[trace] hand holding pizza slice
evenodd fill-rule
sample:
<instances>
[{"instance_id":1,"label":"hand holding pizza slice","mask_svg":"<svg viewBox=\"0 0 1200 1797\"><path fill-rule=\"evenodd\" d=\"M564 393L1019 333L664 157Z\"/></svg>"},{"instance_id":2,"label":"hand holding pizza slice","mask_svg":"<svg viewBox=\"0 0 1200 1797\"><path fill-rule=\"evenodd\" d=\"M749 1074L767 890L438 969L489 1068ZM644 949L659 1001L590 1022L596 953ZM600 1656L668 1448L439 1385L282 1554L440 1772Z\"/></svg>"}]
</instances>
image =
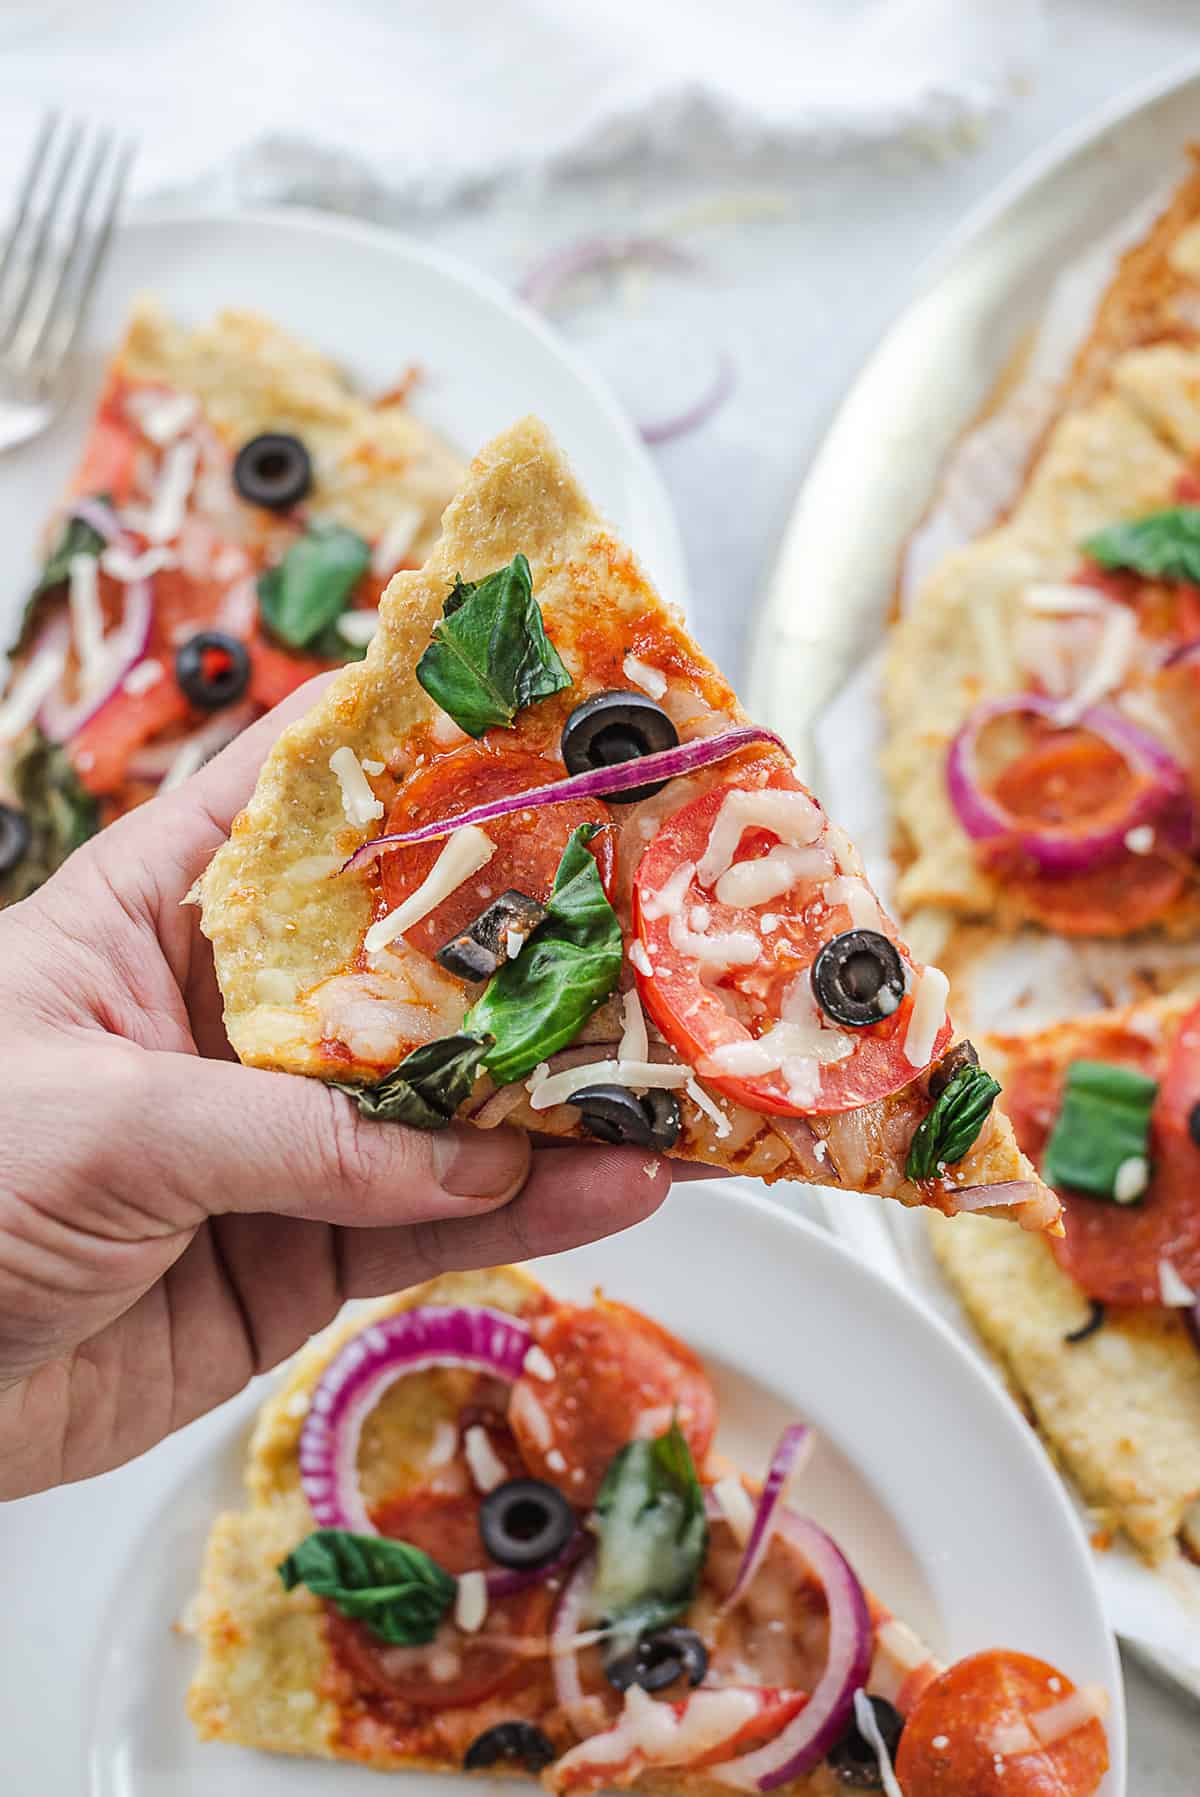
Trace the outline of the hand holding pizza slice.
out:
<instances>
[{"instance_id":1,"label":"hand holding pizza slice","mask_svg":"<svg viewBox=\"0 0 1200 1797\"><path fill-rule=\"evenodd\" d=\"M249 805L202 881L203 928L213 942L229 1037L243 1062L316 1076L345 1088L369 1115L434 1129L454 1118L627 1143L771 1180L785 1177L881 1194L944 1211L989 1210L1034 1229L1058 1229L1059 1205L1020 1153L970 1044L954 1044L944 975L915 961L866 879L856 850L797 778L783 742L747 721L732 690L590 507L543 427L529 419L478 456L425 569L393 579L367 659L337 677L310 714L279 739Z\"/></svg>"}]
</instances>

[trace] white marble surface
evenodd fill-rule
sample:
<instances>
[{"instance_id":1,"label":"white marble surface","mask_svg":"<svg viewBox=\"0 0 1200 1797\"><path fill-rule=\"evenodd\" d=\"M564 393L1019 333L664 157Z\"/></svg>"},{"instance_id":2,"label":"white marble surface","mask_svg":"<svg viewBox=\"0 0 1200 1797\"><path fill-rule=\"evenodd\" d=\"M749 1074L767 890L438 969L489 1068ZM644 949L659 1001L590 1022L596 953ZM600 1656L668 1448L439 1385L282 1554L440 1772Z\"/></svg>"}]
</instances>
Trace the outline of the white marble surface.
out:
<instances>
[{"instance_id":1,"label":"white marble surface","mask_svg":"<svg viewBox=\"0 0 1200 1797\"><path fill-rule=\"evenodd\" d=\"M764 161L753 168L645 169L502 194L433 218L394 210L395 221L515 283L546 249L595 231L671 231L706 260L702 276L633 278L596 292L558 316L563 329L603 368L639 418L669 414L707 379L715 353L728 348L738 365L734 398L706 428L659 451L687 545L695 617L704 644L737 675L744 669L755 608L799 479L842 390L881 331L914 288L922 265L972 205L1057 134L1139 82L1200 55L1200 15L1184 0L1069 0L1051 4L1049 52L1037 83L980 145L947 158L899 150L867 153L837 164ZM1131 1797L1193 1797L1200 1788L1200 1706L1163 1686L1127 1656ZM376 202L363 209L387 217L390 209Z\"/></svg>"}]
</instances>

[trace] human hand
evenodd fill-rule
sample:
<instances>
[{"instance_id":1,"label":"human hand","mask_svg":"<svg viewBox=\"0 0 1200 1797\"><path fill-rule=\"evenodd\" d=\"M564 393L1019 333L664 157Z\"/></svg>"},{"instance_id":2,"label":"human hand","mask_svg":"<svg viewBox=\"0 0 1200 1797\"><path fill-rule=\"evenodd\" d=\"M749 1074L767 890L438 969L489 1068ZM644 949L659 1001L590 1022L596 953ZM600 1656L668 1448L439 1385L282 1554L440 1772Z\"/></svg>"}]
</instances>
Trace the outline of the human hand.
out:
<instances>
[{"instance_id":1,"label":"human hand","mask_svg":"<svg viewBox=\"0 0 1200 1797\"><path fill-rule=\"evenodd\" d=\"M38 893L0 916L0 1141L0 1498L92 1475L125 1461L233 1394L328 1323L346 1298L382 1294L443 1272L555 1252L625 1227L649 1215L666 1195L671 1173L639 1151L597 1147L534 1149L516 1130L457 1127L432 1135L363 1119L348 1098L318 1081L240 1067L226 1042L210 953L186 894L225 835L279 729L313 699L307 689L253 728L178 791L161 796L87 843Z\"/></svg>"}]
</instances>

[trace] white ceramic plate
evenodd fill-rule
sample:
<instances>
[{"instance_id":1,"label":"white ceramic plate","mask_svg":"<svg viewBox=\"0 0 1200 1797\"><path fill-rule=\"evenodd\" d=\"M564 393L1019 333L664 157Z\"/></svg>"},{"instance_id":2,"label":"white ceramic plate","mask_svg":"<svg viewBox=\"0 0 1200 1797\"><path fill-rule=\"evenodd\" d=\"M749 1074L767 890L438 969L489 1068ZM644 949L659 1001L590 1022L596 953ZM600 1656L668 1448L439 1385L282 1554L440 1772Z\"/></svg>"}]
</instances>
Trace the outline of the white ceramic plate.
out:
<instances>
[{"instance_id":1,"label":"white ceramic plate","mask_svg":"<svg viewBox=\"0 0 1200 1797\"><path fill-rule=\"evenodd\" d=\"M380 228L291 209L220 216L162 216L134 219L118 233L82 346L84 377L70 406L43 439L0 458L0 639L6 640L36 566L39 530L78 456L107 355L120 335L131 298L152 292L185 321L201 322L226 305L258 308L335 358L369 391L383 391L413 362L427 375L414 392L412 406L468 457L498 431L532 411L554 431L596 504L633 546L666 596L682 604L686 595L682 547L666 491L640 439L607 389L571 355L548 325L494 282L434 251Z\"/></svg>"},{"instance_id":2,"label":"white ceramic plate","mask_svg":"<svg viewBox=\"0 0 1200 1797\"><path fill-rule=\"evenodd\" d=\"M1072 262L1183 173L1200 116L1200 74L1194 66L1133 95L1055 143L966 221L929 271L919 297L893 324L843 401L795 504L771 579L756 639L748 701L752 714L787 736L813 784L863 849L877 882L886 890L889 825L878 769L877 650L904 545L935 491L940 468L1044 308L1053 280ZM1109 1619L1127 1641L1165 1673L1200 1695L1200 1627L1163 1583L1129 1553L1096 1556ZM974 1339L924 1248L920 1218L870 1200L847 1204L839 1197L828 1204L828 1220L858 1254L935 1305L969 1341Z\"/></svg>"},{"instance_id":3,"label":"white ceramic plate","mask_svg":"<svg viewBox=\"0 0 1200 1797\"><path fill-rule=\"evenodd\" d=\"M868 1272L825 1232L731 1182L682 1188L654 1220L623 1236L558 1258L536 1269L557 1292L582 1299L597 1284L649 1311L701 1351L715 1374L723 1412L721 1443L752 1467L762 1467L782 1423L800 1416L816 1425L820 1444L796 1496L837 1535L863 1576L948 1658L999 1643L1037 1653L1110 1691L1113 1767L1103 1797L1124 1793L1124 1730L1119 1668L1080 1528L1027 1430L959 1343L909 1299ZM238 1504L247 1424L262 1391L249 1393L134 1466L92 1485L14 1506L3 1561L9 1593L0 1609L6 1671L0 1701L14 1710L3 1731L7 1789L53 1797L85 1788L62 1721L83 1714L91 1797L231 1797L367 1791L374 1775L354 1768L285 1761L193 1741L181 1707L196 1648L171 1628L194 1586L206 1528L219 1507ZM432 1797L478 1787L414 1778Z\"/></svg>"}]
</instances>

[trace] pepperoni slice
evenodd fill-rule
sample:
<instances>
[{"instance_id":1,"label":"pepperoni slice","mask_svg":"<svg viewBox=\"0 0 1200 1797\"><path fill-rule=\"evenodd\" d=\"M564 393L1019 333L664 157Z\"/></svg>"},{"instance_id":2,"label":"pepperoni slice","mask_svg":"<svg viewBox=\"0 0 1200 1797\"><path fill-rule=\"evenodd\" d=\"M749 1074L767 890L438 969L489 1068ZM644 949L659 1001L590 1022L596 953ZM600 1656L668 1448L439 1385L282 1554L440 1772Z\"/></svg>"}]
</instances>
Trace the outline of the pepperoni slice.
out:
<instances>
[{"instance_id":1,"label":"pepperoni slice","mask_svg":"<svg viewBox=\"0 0 1200 1797\"><path fill-rule=\"evenodd\" d=\"M1022 1654L997 1649L967 1657L948 1669L926 1689L905 1723L894 1766L905 1797L1082 1797L1092 1797L1109 1765L1103 1725L1095 1718L1048 1746L1026 1753L996 1756L994 1732L1008 1724L1028 1723L1030 1717L1059 1703L1076 1688L1050 1664Z\"/></svg>"},{"instance_id":2,"label":"pepperoni slice","mask_svg":"<svg viewBox=\"0 0 1200 1797\"><path fill-rule=\"evenodd\" d=\"M494 898L510 888L543 902L549 897L561 857L574 830L581 825L611 823L610 811L600 800L578 800L511 813L485 826L497 850L487 865L405 934L407 942L429 956L470 925ZM404 785L387 820L387 833L397 833L437 818L453 818L477 804L551 783L566 776L562 764L519 747L492 744L484 738L438 758ZM382 887L388 910L393 909L411 894L427 876L446 844L443 839L413 845L382 857ZM606 886L611 886L611 832L605 832L593 845Z\"/></svg>"},{"instance_id":3,"label":"pepperoni slice","mask_svg":"<svg viewBox=\"0 0 1200 1797\"><path fill-rule=\"evenodd\" d=\"M1150 1147L1153 1172L1149 1189L1140 1201L1127 1207L1064 1189L1060 1194L1065 1208L1066 1235L1050 1242L1060 1266L1089 1297L1116 1305L1157 1305L1161 1303L1160 1262L1166 1258L1188 1285L1200 1285L1200 1149L1191 1139L1187 1122L1192 1108L1200 1099L1200 1009L1198 1005L1183 1021L1171 1046L1167 1068L1152 1115ZM1006 1103L1023 1150L1038 1160L1053 1126L1061 1095L1063 1071L1049 1061L1036 1061L1017 1067L1006 1091ZM1105 1035L1096 1045L1095 1057L1156 1074L1153 1050L1139 1037Z\"/></svg>"},{"instance_id":4,"label":"pepperoni slice","mask_svg":"<svg viewBox=\"0 0 1200 1797\"><path fill-rule=\"evenodd\" d=\"M529 1473L559 1488L579 1508L591 1506L613 1456L632 1439L662 1434L675 1416L699 1468L703 1464L715 1429L716 1401L704 1366L689 1349L649 1319L620 1304L604 1300L592 1307L558 1306L547 1326L535 1326L536 1340L554 1367L554 1377L547 1381L527 1373L514 1385L508 1417Z\"/></svg>"},{"instance_id":5,"label":"pepperoni slice","mask_svg":"<svg viewBox=\"0 0 1200 1797\"><path fill-rule=\"evenodd\" d=\"M1013 859L1008 851L991 857L1006 885L1042 923L1061 932L1076 935L1123 935L1146 925L1172 905L1185 887L1186 873L1177 863L1155 854L1139 855L1125 849L1110 862L1077 874L1049 876ZM1032 826L1078 822L1095 829L1108 813L1119 820L1141 782L1117 750L1089 731L1063 731L1035 745L1007 765L993 785L994 796L1016 820Z\"/></svg>"},{"instance_id":6,"label":"pepperoni slice","mask_svg":"<svg viewBox=\"0 0 1200 1797\"><path fill-rule=\"evenodd\" d=\"M830 903L824 890L836 872L832 854L825 874L798 877L789 890L759 905L727 905L693 880L662 915L653 901L679 881L680 870L702 858L719 811L728 793L765 787L776 791L805 792L787 764L763 757L737 769L665 820L641 859L635 876L634 919L652 973L636 975L643 1003L666 1039L686 1061L699 1068L706 1082L752 1110L789 1116L837 1113L869 1104L910 1084L922 1069L909 1061L904 1047L914 999L910 990L893 1013L877 1023L849 1030L851 1053L821 1066L819 1090L801 1106L790 1094L781 1071L752 1075L724 1073L711 1064L713 1054L763 1036L781 1019L790 993L807 990L809 972L820 949L833 937L850 929L854 921L844 902ZM735 965L716 976L677 944L676 917L682 915L690 930L698 910L701 935L747 937L759 952L750 965ZM735 858L740 865L768 854L778 841L771 831L762 829L745 831ZM914 965L882 912L872 926L895 940L909 968ZM929 1059L936 1059L948 1045L952 1029L947 1019L939 1031Z\"/></svg>"}]
</instances>

